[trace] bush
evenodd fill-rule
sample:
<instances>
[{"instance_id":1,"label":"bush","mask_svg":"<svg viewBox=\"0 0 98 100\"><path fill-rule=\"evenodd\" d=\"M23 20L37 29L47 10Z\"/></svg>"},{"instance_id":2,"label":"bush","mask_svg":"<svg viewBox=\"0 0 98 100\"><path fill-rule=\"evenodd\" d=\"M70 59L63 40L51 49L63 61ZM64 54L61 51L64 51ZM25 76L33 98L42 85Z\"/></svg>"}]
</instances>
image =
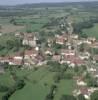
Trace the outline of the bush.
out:
<instances>
[{"instance_id":1,"label":"bush","mask_svg":"<svg viewBox=\"0 0 98 100\"><path fill-rule=\"evenodd\" d=\"M81 94L80 95L79 94L77 98L79 99L77 100L86 100L84 96Z\"/></svg>"},{"instance_id":2,"label":"bush","mask_svg":"<svg viewBox=\"0 0 98 100\"><path fill-rule=\"evenodd\" d=\"M61 71L61 67L60 69L61 66L60 63L59 63L55 61L49 61L48 60L47 65L49 65L49 70L53 72L60 72Z\"/></svg>"},{"instance_id":3,"label":"bush","mask_svg":"<svg viewBox=\"0 0 98 100\"><path fill-rule=\"evenodd\" d=\"M50 91L50 93L46 96L45 100L53 100L54 98L54 97L57 87L56 85L52 85Z\"/></svg>"},{"instance_id":4,"label":"bush","mask_svg":"<svg viewBox=\"0 0 98 100\"><path fill-rule=\"evenodd\" d=\"M63 95L60 100L76 100L76 98L74 96L70 95Z\"/></svg>"},{"instance_id":5,"label":"bush","mask_svg":"<svg viewBox=\"0 0 98 100\"><path fill-rule=\"evenodd\" d=\"M65 73L64 76L65 79L72 79L73 78L73 74L71 73Z\"/></svg>"},{"instance_id":6,"label":"bush","mask_svg":"<svg viewBox=\"0 0 98 100\"><path fill-rule=\"evenodd\" d=\"M23 88L25 84L24 81L25 80L17 80L14 86L8 89L7 93L2 97L2 100L8 100L11 95L16 91Z\"/></svg>"},{"instance_id":7,"label":"bush","mask_svg":"<svg viewBox=\"0 0 98 100\"><path fill-rule=\"evenodd\" d=\"M96 91L95 92L91 94L91 100L98 100L98 90Z\"/></svg>"},{"instance_id":8,"label":"bush","mask_svg":"<svg viewBox=\"0 0 98 100\"><path fill-rule=\"evenodd\" d=\"M7 92L9 88L5 86L2 86L1 84L0 88L0 92Z\"/></svg>"}]
</instances>

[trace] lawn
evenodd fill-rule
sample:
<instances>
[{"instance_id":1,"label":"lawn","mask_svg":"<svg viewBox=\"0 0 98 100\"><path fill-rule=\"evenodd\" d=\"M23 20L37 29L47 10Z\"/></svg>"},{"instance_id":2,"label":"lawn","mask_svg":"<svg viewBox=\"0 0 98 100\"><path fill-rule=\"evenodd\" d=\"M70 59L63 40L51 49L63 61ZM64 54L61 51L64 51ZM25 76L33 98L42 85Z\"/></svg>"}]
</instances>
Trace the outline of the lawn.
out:
<instances>
[{"instance_id":1,"label":"lawn","mask_svg":"<svg viewBox=\"0 0 98 100\"><path fill-rule=\"evenodd\" d=\"M11 76L9 71L8 71L4 74L0 75L0 84L3 85L8 86L8 87L13 85L14 84L14 80L13 80L12 76Z\"/></svg>"},{"instance_id":2,"label":"lawn","mask_svg":"<svg viewBox=\"0 0 98 100\"><path fill-rule=\"evenodd\" d=\"M20 90L15 92L11 97L10 100L33 100L33 99L36 100L44 100L46 96L49 92L50 91L50 87L54 84L55 84L53 80L54 75L56 74L55 72L51 72L46 69L48 68L43 67L41 68L40 68L36 71L33 70L29 72L28 70L28 73L24 72L28 79L25 79L26 84L24 88ZM54 100L59 100L60 97L64 94L72 94L73 89L75 88L75 84L73 80L61 80L60 83L56 84L58 85L58 90ZM23 71L22 74L18 72L18 75L23 75Z\"/></svg>"},{"instance_id":3,"label":"lawn","mask_svg":"<svg viewBox=\"0 0 98 100\"><path fill-rule=\"evenodd\" d=\"M56 94L54 100L60 100L61 96L65 94L72 95L72 92L75 88L75 81L71 80L61 80L59 86L58 84L58 89Z\"/></svg>"},{"instance_id":4,"label":"lawn","mask_svg":"<svg viewBox=\"0 0 98 100\"><path fill-rule=\"evenodd\" d=\"M2 96L6 93L0 93L0 100L2 100Z\"/></svg>"},{"instance_id":5,"label":"lawn","mask_svg":"<svg viewBox=\"0 0 98 100\"><path fill-rule=\"evenodd\" d=\"M5 46L7 41L9 40L13 40L17 38L13 35L15 34L5 34L1 36L0 37L0 45L4 45Z\"/></svg>"},{"instance_id":6,"label":"lawn","mask_svg":"<svg viewBox=\"0 0 98 100\"><path fill-rule=\"evenodd\" d=\"M53 83L53 77L55 73L50 73L52 72L49 73L46 68L41 68L37 71L30 71L32 72L28 73L27 78L28 76L28 80L25 80L26 84L26 85L22 90L18 91L15 92L10 99L11 100L27 100L29 97L29 100L35 99L36 100L44 100L46 95L48 94L50 87ZM47 84L47 86L44 85Z\"/></svg>"},{"instance_id":7,"label":"lawn","mask_svg":"<svg viewBox=\"0 0 98 100\"><path fill-rule=\"evenodd\" d=\"M84 33L88 35L88 36L95 37L98 39L98 24L95 24L94 27L93 27L89 29L84 29L83 32Z\"/></svg>"},{"instance_id":8,"label":"lawn","mask_svg":"<svg viewBox=\"0 0 98 100\"><path fill-rule=\"evenodd\" d=\"M5 74L1 74L0 77L0 85L6 86L9 87L13 86L14 82L15 82L11 76L8 70ZM1 93L0 91L0 100L3 100L1 99L2 97L5 93Z\"/></svg>"},{"instance_id":9,"label":"lawn","mask_svg":"<svg viewBox=\"0 0 98 100\"><path fill-rule=\"evenodd\" d=\"M39 31L42 27L45 23L46 24L49 20L49 19L45 17L37 18L31 18L27 19L29 18L25 18L21 17L23 18L17 18L15 21L18 23L16 24L21 24L25 25L29 24L31 27L31 31ZM23 30L24 32L24 29ZM26 30L25 29L25 31L26 31Z\"/></svg>"},{"instance_id":10,"label":"lawn","mask_svg":"<svg viewBox=\"0 0 98 100\"><path fill-rule=\"evenodd\" d=\"M35 100L44 100L45 97L48 91L48 89L46 87L41 84L35 84L35 85L29 82L27 82L25 87L21 90L14 93L10 99L11 100L29 100L27 99L32 100L34 99Z\"/></svg>"}]
</instances>

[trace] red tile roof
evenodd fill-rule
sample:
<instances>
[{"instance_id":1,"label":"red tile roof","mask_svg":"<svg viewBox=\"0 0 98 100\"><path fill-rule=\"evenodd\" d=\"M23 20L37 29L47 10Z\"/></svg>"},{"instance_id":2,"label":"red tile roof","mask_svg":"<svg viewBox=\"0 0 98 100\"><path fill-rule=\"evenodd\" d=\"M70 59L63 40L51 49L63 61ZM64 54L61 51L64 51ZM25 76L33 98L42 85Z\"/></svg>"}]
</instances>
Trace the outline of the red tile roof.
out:
<instances>
[{"instance_id":1,"label":"red tile roof","mask_svg":"<svg viewBox=\"0 0 98 100\"><path fill-rule=\"evenodd\" d=\"M70 61L70 63L75 63L73 64L79 65L84 64L84 61L78 57L74 55L68 55L66 56L65 54L64 59L66 61Z\"/></svg>"},{"instance_id":2,"label":"red tile roof","mask_svg":"<svg viewBox=\"0 0 98 100\"><path fill-rule=\"evenodd\" d=\"M65 40L66 39L62 36L60 36L56 38L56 43L60 43L64 44Z\"/></svg>"},{"instance_id":3,"label":"red tile roof","mask_svg":"<svg viewBox=\"0 0 98 100\"><path fill-rule=\"evenodd\" d=\"M87 93L87 96L89 92L87 87L82 87L80 88L81 94L86 95Z\"/></svg>"},{"instance_id":4,"label":"red tile roof","mask_svg":"<svg viewBox=\"0 0 98 100\"><path fill-rule=\"evenodd\" d=\"M26 55L30 56L34 54L38 54L38 51L34 50L27 50L25 51L25 55Z\"/></svg>"},{"instance_id":5,"label":"red tile roof","mask_svg":"<svg viewBox=\"0 0 98 100\"><path fill-rule=\"evenodd\" d=\"M60 61L61 57L60 55L55 55L51 58L56 61Z\"/></svg>"},{"instance_id":6,"label":"red tile roof","mask_svg":"<svg viewBox=\"0 0 98 100\"><path fill-rule=\"evenodd\" d=\"M61 53L67 55L65 54L70 55L75 55L75 50L67 50L63 49L62 48Z\"/></svg>"}]
</instances>

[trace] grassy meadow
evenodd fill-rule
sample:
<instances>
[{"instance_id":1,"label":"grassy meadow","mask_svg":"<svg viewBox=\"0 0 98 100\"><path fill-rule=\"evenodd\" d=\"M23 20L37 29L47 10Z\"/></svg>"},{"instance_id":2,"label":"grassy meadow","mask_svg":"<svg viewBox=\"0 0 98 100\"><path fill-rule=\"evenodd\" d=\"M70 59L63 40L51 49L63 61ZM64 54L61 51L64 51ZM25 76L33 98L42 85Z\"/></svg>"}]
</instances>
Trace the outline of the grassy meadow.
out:
<instances>
[{"instance_id":1,"label":"grassy meadow","mask_svg":"<svg viewBox=\"0 0 98 100\"><path fill-rule=\"evenodd\" d=\"M35 99L36 100L44 100L46 96L49 92L52 85L55 84L58 86L58 89L54 98L54 100L59 100L63 94L72 94L72 92L75 88L75 82L71 79L68 80L68 79L61 80L60 83L55 83L54 81L54 77L56 73L57 72L51 72L46 68L48 67L42 67L37 70L36 71L32 69L33 70L22 69L24 70L22 70L15 68L14 71L18 77L27 77L27 79L25 79L25 82L26 84L24 88L15 92L10 98L9 100L27 100L29 97L29 100ZM14 84L14 80L12 78L9 73L9 71L6 72L8 73L4 73L6 74L0 76L0 83L4 84L4 85L9 87L13 85ZM2 96L6 93L0 93L0 98L2 98Z\"/></svg>"},{"instance_id":2,"label":"grassy meadow","mask_svg":"<svg viewBox=\"0 0 98 100\"><path fill-rule=\"evenodd\" d=\"M91 37L96 37L98 40L98 24L94 24L94 27L88 29L84 29L83 32L84 33Z\"/></svg>"}]
</instances>

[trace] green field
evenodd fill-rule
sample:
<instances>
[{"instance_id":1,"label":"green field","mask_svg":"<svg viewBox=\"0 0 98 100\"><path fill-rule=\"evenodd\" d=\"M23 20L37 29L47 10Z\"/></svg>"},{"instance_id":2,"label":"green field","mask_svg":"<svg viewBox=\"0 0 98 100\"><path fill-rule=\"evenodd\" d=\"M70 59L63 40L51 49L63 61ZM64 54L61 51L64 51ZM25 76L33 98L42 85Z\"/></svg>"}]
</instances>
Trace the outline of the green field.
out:
<instances>
[{"instance_id":1,"label":"green field","mask_svg":"<svg viewBox=\"0 0 98 100\"><path fill-rule=\"evenodd\" d=\"M98 24L95 24L94 27L93 27L89 29L84 29L83 32L84 33L91 37L96 37L98 40Z\"/></svg>"},{"instance_id":2,"label":"green field","mask_svg":"<svg viewBox=\"0 0 98 100\"><path fill-rule=\"evenodd\" d=\"M24 48L21 43L23 42L20 42L18 45L17 41L21 41L22 40L19 38L15 37L15 32L24 32L28 34L29 32L33 33L36 32L40 41L44 39L44 43L41 43L41 51L47 49L46 43L47 44L47 39L51 38L50 41L53 37L53 41L55 40L54 38L55 34L60 34L63 30L65 34L69 30L65 30L69 27L68 23L71 22L77 24L82 22L89 21L89 19L94 17L97 18L98 16L97 11L98 13L98 8L91 8L93 9L87 8L87 10L85 5L80 4L76 6L77 5L66 5L59 7L58 6L54 7L43 7L33 8L28 6L27 8L25 7L16 9L12 9L11 13L10 10L7 13L6 10L2 11L5 15L7 17L0 17L0 24L1 26L0 33L7 33L0 36L0 56L10 56L16 53L17 52L21 52L25 49ZM10 100L45 100L45 98L49 93L51 89L51 86L56 85L57 87L56 92L54 95L54 99L52 100L60 100L61 96L66 94L68 95L72 95L73 90L76 89L76 84L73 78L72 77L75 76L82 74L84 71L82 67L80 68L78 73L74 71L75 70L69 68L61 74L63 72L58 72L62 70L52 72L49 68L50 66L45 65L47 66L40 66L40 68L34 70L34 69L29 70L27 69L22 69L14 67L13 69L8 68L4 74L0 75L0 83L1 87L2 85L6 86L10 88L14 86L16 82L11 75L12 70L17 77L17 78L22 79L26 83L24 87L21 89L14 92L9 99ZM93 25L95 26L93 27L88 29L84 29L82 32L86 34L91 37L96 37L98 40L98 23ZM57 75L60 77L59 74L64 75L64 77L60 79L60 81L56 83L55 79L53 78L59 78L55 76ZM0 94L0 100L2 100L2 96L6 94L5 92L1 93ZM66 77L68 74L70 77L70 73L73 76L70 78ZM63 24L65 25L64 29L60 28ZM50 49L55 49L54 44ZM10 49L9 50L9 46L14 46ZM10 44L7 40L11 40ZM59 52L59 49L54 50ZM14 19L14 23L13 21L11 22L12 19ZM52 65L54 69L56 67ZM4 16L2 13L0 15ZM17 50L17 46L18 48L20 50ZM13 40L15 40L15 44L14 42ZM7 15L11 14L10 16Z\"/></svg>"},{"instance_id":3,"label":"green field","mask_svg":"<svg viewBox=\"0 0 98 100\"><path fill-rule=\"evenodd\" d=\"M8 70L5 74L1 74L0 77L0 85L6 86L9 87L13 86L13 85L15 82L9 72ZM6 93L0 93L0 100L2 100L2 96Z\"/></svg>"},{"instance_id":4,"label":"green field","mask_svg":"<svg viewBox=\"0 0 98 100\"><path fill-rule=\"evenodd\" d=\"M32 99L37 100L44 100L46 96L49 92L52 85L57 83L54 83L54 78L53 80L55 73L56 75L56 72L52 72L48 71L49 70L45 67L42 68L40 68L36 71L32 70L34 69L30 70L25 70L27 69L22 70L18 69L14 69L15 72L17 76L22 77L26 76L28 78L27 80L25 79L26 84L24 88L15 92L11 97L9 100L34 100ZM73 91L75 87L75 82L73 80L69 80L66 79L62 80L57 85L58 88L56 94L54 98L54 100L59 100L63 94L72 94L72 90ZM5 86L10 86L14 84L14 82L9 73L9 71L5 74L0 76L0 82L3 82L1 83L7 85ZM5 93L0 93L0 99L4 94Z\"/></svg>"},{"instance_id":5,"label":"green field","mask_svg":"<svg viewBox=\"0 0 98 100\"><path fill-rule=\"evenodd\" d=\"M36 100L44 100L46 95L48 94L50 87L54 82L53 81L53 76L56 74L54 73L49 72L46 68L40 68L39 70L34 72L32 71L29 73L27 77L28 77L29 81L26 80L26 85L22 90L15 92L15 95L14 93L10 99L11 100L27 100L29 97L29 100L35 99ZM47 84L47 86L44 86L44 84ZM20 73L17 74L20 75Z\"/></svg>"},{"instance_id":6,"label":"green field","mask_svg":"<svg viewBox=\"0 0 98 100\"><path fill-rule=\"evenodd\" d=\"M16 53L15 48L17 47L13 46L12 49L8 49L7 46L8 48L8 41L13 41L13 43L19 41L20 41L20 39L15 37L13 33L11 34L5 34L1 36L0 37L0 53L1 57L3 55L12 55ZM19 51L22 51L23 49L23 47L19 47ZM13 40L18 40L16 41ZM2 49L2 47L3 47L3 48Z\"/></svg>"}]
</instances>

